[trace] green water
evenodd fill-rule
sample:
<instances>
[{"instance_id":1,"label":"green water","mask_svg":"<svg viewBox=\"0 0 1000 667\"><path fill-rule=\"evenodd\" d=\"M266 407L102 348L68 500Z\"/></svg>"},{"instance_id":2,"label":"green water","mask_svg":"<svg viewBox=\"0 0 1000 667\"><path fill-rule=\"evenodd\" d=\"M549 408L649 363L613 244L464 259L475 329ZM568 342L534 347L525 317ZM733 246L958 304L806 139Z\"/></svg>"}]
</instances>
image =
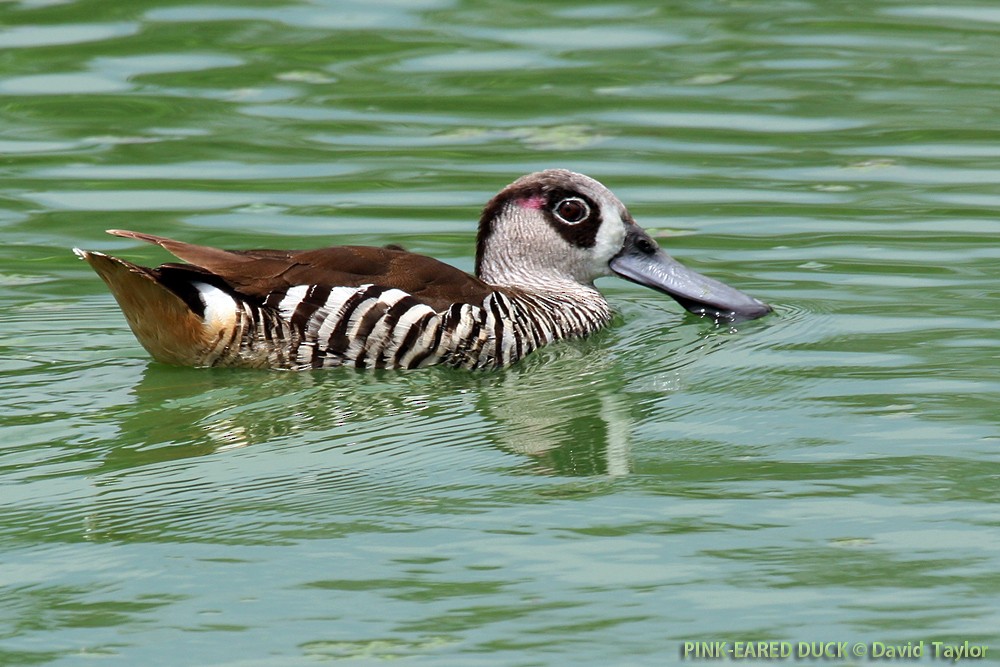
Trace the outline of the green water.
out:
<instances>
[{"instance_id":1,"label":"green water","mask_svg":"<svg viewBox=\"0 0 1000 667\"><path fill-rule=\"evenodd\" d=\"M998 316L1000 265L1000 9L992 2L653 2L612 3L411 1L191 2L20 0L0 6L0 665L298 665L332 661L442 665L659 665L680 663L684 641L802 641L978 643L1000 657L1000 342ZM498 189L523 173L550 166L573 168L603 180L685 263L775 304L775 315L729 330L690 316L662 295L610 278L600 285L621 313L613 327L588 341L551 347L506 371L477 374L451 371L286 373L177 369L149 362L99 279L68 250L77 245L151 263L167 259L161 251L102 234L105 228L129 228L227 247L304 247L343 243L399 243L471 270L478 208Z\"/></svg>"}]
</instances>

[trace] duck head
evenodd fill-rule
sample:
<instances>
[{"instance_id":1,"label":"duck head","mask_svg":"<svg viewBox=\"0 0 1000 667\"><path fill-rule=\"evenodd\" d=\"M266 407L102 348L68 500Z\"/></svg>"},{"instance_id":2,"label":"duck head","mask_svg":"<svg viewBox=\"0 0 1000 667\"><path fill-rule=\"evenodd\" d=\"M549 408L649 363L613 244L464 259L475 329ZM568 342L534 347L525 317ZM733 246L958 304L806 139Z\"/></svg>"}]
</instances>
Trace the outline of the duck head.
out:
<instances>
[{"instance_id":1,"label":"duck head","mask_svg":"<svg viewBox=\"0 0 1000 667\"><path fill-rule=\"evenodd\" d=\"M758 318L772 311L769 305L734 288L689 269L663 251L652 237L636 223L622 202L601 183L582 174L560 169L552 169L523 176L505 188L486 205L480 220L476 260L476 274L487 283L531 289L557 288L573 284L593 287L595 278L614 275L667 294L690 312L720 320L736 321Z\"/></svg>"}]
</instances>

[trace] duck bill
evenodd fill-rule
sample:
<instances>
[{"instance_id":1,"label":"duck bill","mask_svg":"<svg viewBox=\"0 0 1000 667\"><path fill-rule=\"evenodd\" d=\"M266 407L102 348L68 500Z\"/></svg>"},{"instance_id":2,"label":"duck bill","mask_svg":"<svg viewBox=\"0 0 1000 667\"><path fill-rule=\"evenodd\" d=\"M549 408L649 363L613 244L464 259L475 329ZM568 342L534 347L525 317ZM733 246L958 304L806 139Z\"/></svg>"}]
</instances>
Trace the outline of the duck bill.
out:
<instances>
[{"instance_id":1,"label":"duck bill","mask_svg":"<svg viewBox=\"0 0 1000 667\"><path fill-rule=\"evenodd\" d=\"M636 226L628 234L622 251L610 261L609 267L617 275L630 281L664 293L674 299L690 312L718 320L739 321L758 318L771 312L771 306L743 292L688 268L664 252L645 232Z\"/></svg>"}]
</instances>

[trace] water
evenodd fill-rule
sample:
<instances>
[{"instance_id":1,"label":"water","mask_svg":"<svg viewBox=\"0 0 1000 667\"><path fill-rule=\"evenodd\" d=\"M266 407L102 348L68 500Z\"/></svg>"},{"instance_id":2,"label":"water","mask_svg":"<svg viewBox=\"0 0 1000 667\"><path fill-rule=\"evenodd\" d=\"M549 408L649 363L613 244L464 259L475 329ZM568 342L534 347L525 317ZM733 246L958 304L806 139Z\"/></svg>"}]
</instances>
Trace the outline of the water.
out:
<instances>
[{"instance_id":1,"label":"water","mask_svg":"<svg viewBox=\"0 0 1000 667\"><path fill-rule=\"evenodd\" d=\"M0 383L0 664L297 665L320 661L446 665L659 665L680 662L683 641L974 642L1000 652L998 353L1000 71L995 67L1000 15L992 3L634 2L628 4L404 2L107 2L27 0L0 4ZM149 362L97 277L68 251L74 245L155 263L164 253L102 232L127 227L225 247L305 247L342 243L399 243L471 270L477 211L496 190L523 173L552 165L576 169L605 181L680 260L775 304L776 315L729 330L686 315L664 297L620 280L601 283L620 314L613 327L590 340L548 348L506 371L477 374L451 371L284 373L175 369Z\"/></svg>"}]
</instances>

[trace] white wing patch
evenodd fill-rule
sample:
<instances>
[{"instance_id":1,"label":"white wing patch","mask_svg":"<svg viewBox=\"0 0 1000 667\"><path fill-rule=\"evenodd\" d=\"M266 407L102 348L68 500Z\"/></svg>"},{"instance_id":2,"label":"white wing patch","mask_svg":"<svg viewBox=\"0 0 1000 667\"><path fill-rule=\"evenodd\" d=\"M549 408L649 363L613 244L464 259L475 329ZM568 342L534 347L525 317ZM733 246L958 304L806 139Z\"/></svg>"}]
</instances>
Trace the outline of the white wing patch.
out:
<instances>
[{"instance_id":1,"label":"white wing patch","mask_svg":"<svg viewBox=\"0 0 1000 667\"><path fill-rule=\"evenodd\" d=\"M191 284L198 290L201 299L205 306L204 319L206 327L216 331L222 328L231 329L236 326L236 314L238 306L235 300L223 290L203 282L195 282Z\"/></svg>"}]
</instances>

